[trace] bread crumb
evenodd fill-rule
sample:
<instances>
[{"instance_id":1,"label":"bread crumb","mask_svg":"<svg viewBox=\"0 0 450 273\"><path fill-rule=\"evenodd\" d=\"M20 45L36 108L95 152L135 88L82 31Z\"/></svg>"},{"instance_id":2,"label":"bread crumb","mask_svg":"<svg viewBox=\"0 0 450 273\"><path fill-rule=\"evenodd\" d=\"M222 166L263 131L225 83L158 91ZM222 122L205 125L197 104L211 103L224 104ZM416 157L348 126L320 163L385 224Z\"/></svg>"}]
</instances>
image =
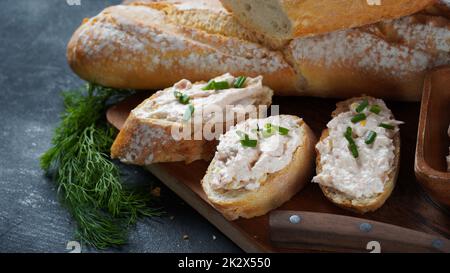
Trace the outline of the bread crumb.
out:
<instances>
[{"instance_id":1,"label":"bread crumb","mask_svg":"<svg viewBox=\"0 0 450 273\"><path fill-rule=\"evenodd\" d=\"M151 195L155 197L160 197L161 193L161 191L160 187L157 187L152 190L151 191Z\"/></svg>"}]
</instances>

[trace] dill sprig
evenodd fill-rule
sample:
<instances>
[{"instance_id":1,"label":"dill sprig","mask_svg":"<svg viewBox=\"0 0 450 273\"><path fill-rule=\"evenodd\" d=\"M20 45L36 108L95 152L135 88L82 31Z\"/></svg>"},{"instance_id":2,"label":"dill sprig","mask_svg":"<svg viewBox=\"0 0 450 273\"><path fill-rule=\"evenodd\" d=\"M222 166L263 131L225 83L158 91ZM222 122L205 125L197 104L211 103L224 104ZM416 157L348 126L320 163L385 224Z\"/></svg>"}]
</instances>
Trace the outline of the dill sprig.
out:
<instances>
[{"instance_id":1,"label":"dill sprig","mask_svg":"<svg viewBox=\"0 0 450 273\"><path fill-rule=\"evenodd\" d=\"M136 223L137 219L142 216L156 216L160 214L160 210L149 208L150 195L148 191L144 192L134 191L123 186L119 169L109 158L108 154L117 132L114 128L108 126L104 118L106 108L111 104L130 94L128 90L117 90L88 84L86 88L65 92L63 94L65 108L60 125L55 131L52 141L53 146L41 157L41 167L56 183L63 202L70 212L77 223L76 237L82 242L100 249L122 245L127 243L128 227Z\"/></svg>"}]
</instances>

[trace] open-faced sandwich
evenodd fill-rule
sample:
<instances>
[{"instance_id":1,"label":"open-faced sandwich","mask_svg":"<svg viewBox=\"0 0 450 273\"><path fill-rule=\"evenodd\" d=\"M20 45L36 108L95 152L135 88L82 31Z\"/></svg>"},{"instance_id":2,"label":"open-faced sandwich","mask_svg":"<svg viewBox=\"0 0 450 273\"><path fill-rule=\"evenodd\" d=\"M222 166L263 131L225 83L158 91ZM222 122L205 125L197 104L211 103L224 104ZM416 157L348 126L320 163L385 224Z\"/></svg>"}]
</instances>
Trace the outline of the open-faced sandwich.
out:
<instances>
[{"instance_id":1,"label":"open-faced sandwich","mask_svg":"<svg viewBox=\"0 0 450 273\"><path fill-rule=\"evenodd\" d=\"M362 97L348 100L337 104L337 108L332 115L333 119L327 124L327 128L322 134L320 141L316 146L317 154L316 166L317 174L312 181L318 183L327 198L338 206L360 213L364 213L375 210L382 206L393 191L399 170L400 146L400 135L398 125L402 123L396 120L391 112L382 100L369 97Z\"/></svg>"},{"instance_id":2,"label":"open-faced sandwich","mask_svg":"<svg viewBox=\"0 0 450 273\"><path fill-rule=\"evenodd\" d=\"M243 112L248 113L262 106L267 106L271 104L273 92L270 88L263 86L261 76L254 78L240 76L236 77L226 74L206 82L192 83L187 80L182 80L171 87L156 93L137 107L131 113L112 146L111 151L112 158L117 158L126 163L140 165L147 165L153 163L183 161L187 163L201 159L210 160L214 154L218 136L237 121L236 116ZM210 132L213 136L205 137L205 125L211 126Z\"/></svg>"},{"instance_id":3,"label":"open-faced sandwich","mask_svg":"<svg viewBox=\"0 0 450 273\"><path fill-rule=\"evenodd\" d=\"M202 186L211 204L229 220L233 220L240 217L250 218L262 215L278 207L295 195L309 181L314 162L314 146L317 140L310 128L297 116L282 115L269 117L265 119L250 119L238 124L221 137L215 156L209 167L205 176L202 181Z\"/></svg>"}]
</instances>

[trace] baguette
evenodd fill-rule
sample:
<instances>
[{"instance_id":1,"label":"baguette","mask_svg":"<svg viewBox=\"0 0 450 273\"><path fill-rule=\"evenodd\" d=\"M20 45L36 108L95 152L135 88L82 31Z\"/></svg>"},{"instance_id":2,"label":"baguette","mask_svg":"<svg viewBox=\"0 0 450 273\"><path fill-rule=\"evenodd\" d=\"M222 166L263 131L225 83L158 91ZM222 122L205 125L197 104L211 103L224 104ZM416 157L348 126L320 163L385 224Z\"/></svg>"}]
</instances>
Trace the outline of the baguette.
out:
<instances>
[{"instance_id":1,"label":"baguette","mask_svg":"<svg viewBox=\"0 0 450 273\"><path fill-rule=\"evenodd\" d=\"M450 24L447 18L427 15L415 15L395 20L382 22L366 27L348 30L343 30L313 37L294 39L287 47L284 53L287 59L303 77L305 81L307 93L322 97L337 97L346 98L358 96L363 92L383 98L389 98L398 100L415 101L420 100L425 75L427 71L438 66L450 64Z\"/></svg>"},{"instance_id":2,"label":"baguette","mask_svg":"<svg viewBox=\"0 0 450 273\"><path fill-rule=\"evenodd\" d=\"M222 4L245 26L257 32L273 38L273 39L288 40L295 38L327 33L338 30L358 27L374 23L388 19L394 19L413 14L437 2L434 0L382 0L377 6L376 1L358 0L348 0L344 1L340 0L221 0Z\"/></svg>"},{"instance_id":3,"label":"baguette","mask_svg":"<svg viewBox=\"0 0 450 273\"><path fill-rule=\"evenodd\" d=\"M400 134L397 126L400 122L395 121L391 112L382 101L371 97L363 97L346 100L337 104L337 108L332 114L333 120L327 125L328 129L324 130L317 146L316 171L317 175L313 178L313 182L318 183L324 194L330 201L340 207L362 214L376 210L383 205L394 189L398 175L400 160ZM365 100L370 104L363 111L367 116L367 120L357 123L353 123L349 120L357 113L356 108ZM344 135L348 127L352 127L351 137L355 143L358 154L356 158L349 141ZM372 144L366 144L369 130L374 130L377 134ZM378 125L380 121L392 125L394 129L385 129ZM371 105L378 105L381 112L377 114L371 112Z\"/></svg>"},{"instance_id":4,"label":"baguette","mask_svg":"<svg viewBox=\"0 0 450 273\"><path fill-rule=\"evenodd\" d=\"M171 23L201 30L211 34L217 34L228 37L232 37L264 45L271 49L280 49L288 42L277 39L273 39L267 36L245 28L224 8L218 0L191 0L151 1L144 1L143 0L130 2L130 4L137 5L144 5L164 12Z\"/></svg>"},{"instance_id":5,"label":"baguette","mask_svg":"<svg viewBox=\"0 0 450 273\"><path fill-rule=\"evenodd\" d=\"M154 163L183 161L187 163L201 159L210 160L214 154L218 136L224 130L236 123L235 115L241 112L243 118L250 116L251 112L240 111L241 107L252 106L256 109L262 105L267 106L271 104L273 91L262 85L262 77L247 78L241 88L232 88L220 90L202 90L208 84L204 82L195 83L185 80L180 81L172 87L158 92L142 103L132 111L113 144L111 148L111 157L120 159L123 163L139 165L148 165ZM228 73L212 80L219 82L226 82L231 86L237 79ZM217 114L225 116L213 116ZM201 135L197 138L199 131ZM205 130L211 127L210 131ZM210 132L210 136L205 135Z\"/></svg>"},{"instance_id":6,"label":"baguette","mask_svg":"<svg viewBox=\"0 0 450 273\"><path fill-rule=\"evenodd\" d=\"M282 115L284 116L273 116L262 120L251 119L239 124L221 137L216 154L208 169L206 174L201 183L204 190L211 204L229 220L234 220L240 218L250 218L262 215L282 205L303 188L312 174L314 153L315 137L310 128L299 117ZM260 128L265 128L268 123L281 126L289 130L287 136L280 136L278 131L269 136L256 136L260 133L254 131L258 123ZM250 139L257 140L256 147L244 147L240 140L239 132L248 134ZM283 144L284 149L280 149L279 144ZM272 142L277 143L272 146Z\"/></svg>"},{"instance_id":7,"label":"baguette","mask_svg":"<svg viewBox=\"0 0 450 273\"><path fill-rule=\"evenodd\" d=\"M67 57L70 66L80 77L88 81L115 88L148 89L162 89L172 85L184 78L193 82L211 79L228 72L234 75L243 75L254 77L261 75L264 77L264 84L279 92L288 94L300 89L301 79L284 59L280 52L272 51L258 44L241 39L208 32L198 29L172 23L164 11L144 5L119 5L107 8L97 16L88 20L77 30L68 44Z\"/></svg>"},{"instance_id":8,"label":"baguette","mask_svg":"<svg viewBox=\"0 0 450 273\"><path fill-rule=\"evenodd\" d=\"M192 81L205 80L229 72L235 75L264 76L264 84L273 89L276 95L300 95L304 96L344 98L358 96L363 92L377 97L400 100L416 101L420 100L424 76L427 71L436 67L450 64L450 23L447 18L428 11L419 14L355 29L343 30L318 36L294 39L281 49L275 51L259 44L250 32L239 26L233 17L214 1L204 6L199 6L204 0L189 8L184 7L193 0L183 0L184 5L158 1L154 3L135 3L131 6L118 6L109 8L84 24L75 32L68 46L68 61L75 73L85 80L114 88L162 89L175 83L182 77ZM157 39L153 33L160 33Z\"/></svg>"}]
</instances>

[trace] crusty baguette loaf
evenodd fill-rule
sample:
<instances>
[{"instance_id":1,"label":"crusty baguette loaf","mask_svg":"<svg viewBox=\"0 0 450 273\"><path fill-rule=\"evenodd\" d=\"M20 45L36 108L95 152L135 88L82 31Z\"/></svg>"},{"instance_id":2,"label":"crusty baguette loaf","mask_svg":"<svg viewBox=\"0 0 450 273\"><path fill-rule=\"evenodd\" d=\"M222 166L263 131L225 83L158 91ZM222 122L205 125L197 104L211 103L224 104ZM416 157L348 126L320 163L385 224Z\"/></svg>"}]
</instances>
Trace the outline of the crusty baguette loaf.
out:
<instances>
[{"instance_id":1,"label":"crusty baguette loaf","mask_svg":"<svg viewBox=\"0 0 450 273\"><path fill-rule=\"evenodd\" d=\"M378 97L402 100L420 100L424 75L429 69L450 64L450 21L445 17L427 13L379 23L362 28L339 31L319 36L295 39L279 51L272 51L256 43L250 32L239 28L235 20L214 1L202 7L194 6L189 8L159 0L154 4L136 3L132 6L119 6L109 8L80 27L71 39L68 48L68 61L74 71L83 79L107 86L143 89L162 89L184 78L194 81L207 79L228 72L253 76L260 74L264 75L266 85L274 89L277 95L304 95L320 97L348 97L357 96L364 92ZM164 41L155 40L152 33L160 33ZM188 4L194 0L183 0Z\"/></svg>"},{"instance_id":2,"label":"crusty baguette loaf","mask_svg":"<svg viewBox=\"0 0 450 273\"><path fill-rule=\"evenodd\" d=\"M420 100L425 72L431 68L450 64L450 24L447 18L424 15L415 15L391 21L386 21L367 27L349 30L343 30L323 35L313 37L294 39L285 50L285 55L288 61L293 64L298 72L304 77L308 94L317 94L317 96L330 97L334 96L345 98L357 96L363 92L383 98L393 98L401 100Z\"/></svg>"},{"instance_id":3,"label":"crusty baguette loaf","mask_svg":"<svg viewBox=\"0 0 450 273\"><path fill-rule=\"evenodd\" d=\"M256 109L262 105L269 106L272 100L273 91L262 85L262 77L247 78L244 88L233 88L222 90L202 90L201 88L207 84L203 82L193 83L183 79L173 87L157 92L134 109L130 114L111 147L111 157L119 159L124 163L138 165L148 165L154 163L183 161L187 163L197 160L210 160L214 154L218 131L209 137L205 136L206 131L203 126L208 126L208 122L211 121L207 107L220 107L219 110L225 112L227 106L247 106L254 105ZM224 130L235 123L236 119L228 121L222 118L221 120L213 120L210 125L219 126ZM182 103L177 100L173 92L179 92L190 97L188 103ZM233 76L227 74L215 79L219 80L234 81ZM190 104L194 108L188 120L184 118L186 112ZM187 124L191 128L186 138L183 130ZM234 108L230 108L228 113L235 115ZM175 139L173 131L181 133ZM196 114L200 114L199 119L203 123L197 122ZM198 130L203 134L196 138Z\"/></svg>"},{"instance_id":4,"label":"crusty baguette loaf","mask_svg":"<svg viewBox=\"0 0 450 273\"><path fill-rule=\"evenodd\" d=\"M147 89L163 89L184 78L193 81L207 80L228 72L234 75L263 76L265 84L281 93L293 92L300 89L300 78L285 60L280 52L272 51L258 44L234 37L229 37L219 34L209 33L200 29L186 27L172 23L164 11L156 9L143 5L120 5L107 8L97 16L87 21L76 31L68 45L67 56L71 68L83 79L103 85L118 88Z\"/></svg>"},{"instance_id":5,"label":"crusty baguette loaf","mask_svg":"<svg viewBox=\"0 0 450 273\"><path fill-rule=\"evenodd\" d=\"M387 174L386 174L388 178L384 185L384 189L381 193L368 197L354 198L333 188L319 184L325 196L332 202L338 206L361 214L374 211L381 207L390 196L395 186L398 175L400 164L400 134L398 131L393 138L393 143L395 148L394 153L394 158L392 166ZM354 103L367 99L371 104L376 100L371 97L362 97L358 98L354 98L338 103L336 109L332 114L333 119L340 114L349 111L350 106ZM316 161L316 174L321 174L323 166L321 163L321 158L323 155L316 149L317 154ZM324 141L329 135L329 129L325 129L322 133L319 143Z\"/></svg>"},{"instance_id":6,"label":"crusty baguette loaf","mask_svg":"<svg viewBox=\"0 0 450 273\"><path fill-rule=\"evenodd\" d=\"M216 154L208 169L206 174L202 181L202 186L211 204L229 220L234 220L240 217L245 218L250 218L262 215L280 206L291 198L306 185L311 176L314 163L314 146L316 142L316 138L310 128L299 118L291 116L282 116L282 118L293 118L300 127L302 132L301 144L296 149L289 164L277 172L267 174L260 183L259 188L250 190L244 188L224 190L220 189L215 189L212 185L212 181L216 166L216 163L219 159L220 155ZM249 162L241 161L243 165ZM228 133L234 134L233 130Z\"/></svg>"},{"instance_id":7,"label":"crusty baguette loaf","mask_svg":"<svg viewBox=\"0 0 450 273\"><path fill-rule=\"evenodd\" d=\"M166 15L168 20L175 24L197 29L204 31L211 34L217 34L229 37L232 37L264 45L272 49L280 49L288 42L281 40L272 38L243 27L220 3L219 0L175 0L163 1L159 0L145 1L139 0L128 3L135 5L145 5L151 8L163 11Z\"/></svg>"},{"instance_id":8,"label":"crusty baguette loaf","mask_svg":"<svg viewBox=\"0 0 450 273\"><path fill-rule=\"evenodd\" d=\"M343 29L358 27L378 22L387 19L393 19L412 14L422 10L436 2L435 0L385 0L379 1L357 0L243 0L221 0L222 3L241 23L249 28L274 39L287 40L300 37L321 34Z\"/></svg>"}]
</instances>

